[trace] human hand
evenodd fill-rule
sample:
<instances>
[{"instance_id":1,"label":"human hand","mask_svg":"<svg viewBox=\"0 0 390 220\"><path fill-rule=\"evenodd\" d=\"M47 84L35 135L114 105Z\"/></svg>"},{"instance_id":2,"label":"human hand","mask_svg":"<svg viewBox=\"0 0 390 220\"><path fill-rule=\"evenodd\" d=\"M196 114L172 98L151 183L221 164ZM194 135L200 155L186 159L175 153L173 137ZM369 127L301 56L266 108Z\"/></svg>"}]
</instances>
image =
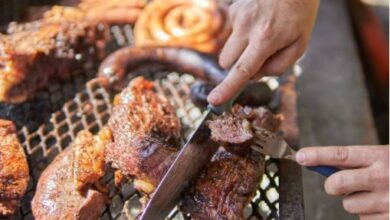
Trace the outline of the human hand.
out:
<instances>
[{"instance_id":1,"label":"human hand","mask_svg":"<svg viewBox=\"0 0 390 220\"><path fill-rule=\"evenodd\" d=\"M319 0L239 0L230 6L229 10L229 14L233 29L232 33L226 43L220 54L219 62L222 67L227 69L231 67L230 72L225 80L212 91L208 97L208 102L214 105L219 105L225 102L229 99L234 96L247 81L253 78L257 79L265 75L271 75L281 73L295 62L303 53L306 47L315 21Z\"/></svg>"},{"instance_id":2,"label":"human hand","mask_svg":"<svg viewBox=\"0 0 390 220\"><path fill-rule=\"evenodd\" d=\"M346 211L353 214L358 214L361 220L377 220L388 219L389 214L389 145L385 146L357 146L335 147L310 147L301 149L296 156L297 162L304 166L308 166L327 165L341 168L342 170L328 177L325 182L325 191L330 195L343 196L343 206Z\"/></svg>"}]
</instances>

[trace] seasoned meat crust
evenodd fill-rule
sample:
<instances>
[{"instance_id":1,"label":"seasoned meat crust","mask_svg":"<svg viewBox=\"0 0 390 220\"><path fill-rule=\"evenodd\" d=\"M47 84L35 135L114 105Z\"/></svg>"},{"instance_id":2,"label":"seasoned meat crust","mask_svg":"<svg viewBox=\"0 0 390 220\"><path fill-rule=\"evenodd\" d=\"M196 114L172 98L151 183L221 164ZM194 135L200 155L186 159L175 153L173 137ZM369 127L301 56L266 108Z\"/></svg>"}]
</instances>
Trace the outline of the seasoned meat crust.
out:
<instances>
[{"instance_id":1,"label":"seasoned meat crust","mask_svg":"<svg viewBox=\"0 0 390 220\"><path fill-rule=\"evenodd\" d=\"M224 219L242 219L244 210L246 206L250 201L254 194L264 172L264 157L261 156L254 152L253 155L249 154L242 156L231 153L221 149L214 156L212 161L206 167L194 186L189 189L182 201L182 211L190 215L192 219L211 219L215 220Z\"/></svg>"},{"instance_id":2,"label":"seasoned meat crust","mask_svg":"<svg viewBox=\"0 0 390 220\"><path fill-rule=\"evenodd\" d=\"M93 220L98 219L107 200L107 196L105 186L98 181L105 174L104 169L104 147L111 137L104 128L97 136L93 136L89 131L80 131L73 144L58 155L54 160L44 171L39 179L35 195L32 201L32 209L35 219L50 220L66 219L73 220L81 220L88 219Z\"/></svg>"},{"instance_id":3,"label":"seasoned meat crust","mask_svg":"<svg viewBox=\"0 0 390 220\"><path fill-rule=\"evenodd\" d=\"M217 220L244 219L244 208L248 205L256 190L264 172L265 157L259 153L251 150L246 144L252 141L252 135L254 130L258 127L265 128L275 132L278 128L281 121L280 116L275 116L270 112L263 108L253 108L236 106L232 109L233 114L226 114L208 123L212 133L212 138L226 147L221 149L216 154L192 187L188 191L182 201L182 211L195 219L210 219Z\"/></svg>"},{"instance_id":4,"label":"seasoned meat crust","mask_svg":"<svg viewBox=\"0 0 390 220\"><path fill-rule=\"evenodd\" d=\"M17 138L17 133L14 124L10 121L0 119L0 217L12 215L15 212L20 200L25 193L29 180L29 167L22 147Z\"/></svg>"},{"instance_id":5,"label":"seasoned meat crust","mask_svg":"<svg viewBox=\"0 0 390 220\"><path fill-rule=\"evenodd\" d=\"M46 12L42 19L34 22L22 24L14 24L10 26L8 35L4 35L0 34L0 101L5 102L16 103L24 101L37 90L45 86L50 79L65 79L76 70L80 70L85 63L93 62L102 58L104 42L107 40L108 36L105 28L99 29L96 24L89 23L83 20L84 13L76 8L61 7L57 6Z\"/></svg>"},{"instance_id":6,"label":"seasoned meat crust","mask_svg":"<svg viewBox=\"0 0 390 220\"><path fill-rule=\"evenodd\" d=\"M83 131L79 134L79 138L76 138L73 145L75 157L74 164L74 169L75 183L77 187L78 191L82 192L86 190L91 185L96 183L100 178L104 176L105 172L105 164L104 151L107 144L111 139L111 133L107 128L103 128L96 137L92 137L92 136L89 132Z\"/></svg>"},{"instance_id":7,"label":"seasoned meat crust","mask_svg":"<svg viewBox=\"0 0 390 220\"><path fill-rule=\"evenodd\" d=\"M258 126L276 132L280 123L280 117L275 115L263 108L250 108L237 106L232 110L233 114L226 114L208 123L213 135L213 139L226 146L216 153L199 178L187 192L182 202L182 210L195 219L243 219L243 211L256 191L264 171L265 156L251 150L247 145L252 141L254 131ZM106 160L115 168L121 171L121 175L135 179L135 187L147 194L151 194L171 164L177 152L176 143L180 136L180 123L175 114L173 107L165 100L159 97L153 90L153 84L141 77L132 80L129 86L121 93L115 97L113 112L108 124L113 136L113 141L106 150Z\"/></svg>"},{"instance_id":8,"label":"seasoned meat crust","mask_svg":"<svg viewBox=\"0 0 390 220\"><path fill-rule=\"evenodd\" d=\"M132 80L127 88L117 95L114 101L114 107L108 125L113 135L113 141L110 146L106 149L106 158L107 162L111 162L112 167L120 170L124 176L135 178L136 187L145 192L150 193L162 178L175 156L176 148L179 142L181 134L181 124L177 117L174 109L168 101L161 98L153 91L153 83L144 79L143 77L139 77Z\"/></svg>"}]
</instances>

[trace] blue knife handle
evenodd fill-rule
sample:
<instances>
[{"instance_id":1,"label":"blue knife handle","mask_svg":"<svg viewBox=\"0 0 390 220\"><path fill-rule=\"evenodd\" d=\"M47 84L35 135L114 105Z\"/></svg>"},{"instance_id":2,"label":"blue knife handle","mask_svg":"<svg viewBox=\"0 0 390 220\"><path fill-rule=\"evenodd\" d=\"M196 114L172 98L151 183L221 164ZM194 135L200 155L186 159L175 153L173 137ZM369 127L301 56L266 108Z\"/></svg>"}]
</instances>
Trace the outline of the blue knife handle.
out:
<instances>
[{"instance_id":1,"label":"blue knife handle","mask_svg":"<svg viewBox=\"0 0 390 220\"><path fill-rule=\"evenodd\" d=\"M340 171L341 170L335 167L327 166L312 166L310 167L305 167L308 169L318 173L326 177L328 177L336 172Z\"/></svg>"}]
</instances>

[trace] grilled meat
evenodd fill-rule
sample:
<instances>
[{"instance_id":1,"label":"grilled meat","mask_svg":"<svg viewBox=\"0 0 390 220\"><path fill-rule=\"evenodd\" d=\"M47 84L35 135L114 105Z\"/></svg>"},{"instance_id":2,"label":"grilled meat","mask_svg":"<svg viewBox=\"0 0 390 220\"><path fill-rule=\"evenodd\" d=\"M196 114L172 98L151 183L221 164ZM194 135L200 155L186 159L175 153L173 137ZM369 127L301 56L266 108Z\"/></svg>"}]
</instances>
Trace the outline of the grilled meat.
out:
<instances>
[{"instance_id":1,"label":"grilled meat","mask_svg":"<svg viewBox=\"0 0 390 220\"><path fill-rule=\"evenodd\" d=\"M233 114L226 114L220 118L210 122L209 126L212 131L212 138L224 145L229 144L228 148L219 150L192 187L187 192L182 201L182 210L194 219L244 219L244 209L248 204L255 193L264 171L264 164L265 160L264 156L252 150L246 146L256 127L262 127L276 132L281 121L279 116L275 116L264 108L251 109L253 108L235 106L233 110Z\"/></svg>"},{"instance_id":2,"label":"grilled meat","mask_svg":"<svg viewBox=\"0 0 390 220\"><path fill-rule=\"evenodd\" d=\"M44 18L35 24L19 26L15 25L12 30L8 30L13 34L5 35L0 35L0 101L5 102L16 103L24 101L37 90L45 86L49 80L55 78L60 79L64 79L87 63L91 63L102 58L101 48L106 39L106 34L104 30L99 30L98 27L87 22L82 21L82 12L74 8L54 7Z\"/></svg>"},{"instance_id":3,"label":"grilled meat","mask_svg":"<svg viewBox=\"0 0 390 220\"><path fill-rule=\"evenodd\" d=\"M230 115L230 113L228 117L225 115L215 120L207 122L211 132L211 136L213 140L223 145L244 145L252 140L254 136L252 131L250 122L245 117L241 117L241 115Z\"/></svg>"},{"instance_id":4,"label":"grilled meat","mask_svg":"<svg viewBox=\"0 0 390 220\"><path fill-rule=\"evenodd\" d=\"M195 219L242 219L244 209L254 194L264 172L264 156L251 150L247 145L253 141L255 127L262 127L274 131L279 127L280 117L274 115L263 108L253 108L236 106L233 110L233 114L226 114L215 120L209 122L209 126L212 131L212 138L225 146L213 158L194 185L187 192L182 204L183 211ZM123 175L135 179L135 187L147 194L151 194L171 164L177 152L176 146L180 136L180 124L172 108L167 101L159 97L153 90L153 84L141 77L132 80L128 87L114 99L114 106L112 115L109 121L109 127L113 135L113 141L106 149L106 160L111 163L113 167L121 171Z\"/></svg>"},{"instance_id":5,"label":"grilled meat","mask_svg":"<svg viewBox=\"0 0 390 220\"><path fill-rule=\"evenodd\" d=\"M32 210L35 218L48 220L55 219L78 219L82 220L87 219L98 219L107 200L106 187L98 181L105 173L104 169L105 165L104 154L104 149L106 145L110 140L111 136L109 130L103 129L97 136L93 136L89 131L80 131L71 147L69 147L59 154L49 166L45 170L40 177L32 204Z\"/></svg>"},{"instance_id":6,"label":"grilled meat","mask_svg":"<svg viewBox=\"0 0 390 220\"><path fill-rule=\"evenodd\" d=\"M239 219L243 218L243 213L244 209L248 204L255 193L264 171L264 157L255 153L242 156L228 152L222 149L214 155L212 161L206 167L194 185L186 193L182 201L182 211L187 214L193 219L211 219L215 220L224 219Z\"/></svg>"},{"instance_id":7,"label":"grilled meat","mask_svg":"<svg viewBox=\"0 0 390 220\"><path fill-rule=\"evenodd\" d=\"M10 121L0 119L0 218L6 216L12 215L16 211L19 201L25 193L29 180L29 170L27 161L22 147L17 138L16 128L12 122Z\"/></svg>"},{"instance_id":8,"label":"grilled meat","mask_svg":"<svg viewBox=\"0 0 390 220\"><path fill-rule=\"evenodd\" d=\"M104 150L107 144L111 139L111 133L108 128L103 128L99 133L97 137L92 137L90 133L84 131L79 134L80 138L75 140L74 145L74 156L75 154L74 167L75 183L77 187L78 191L83 192L88 187L104 176L105 172L105 167Z\"/></svg>"},{"instance_id":9,"label":"grilled meat","mask_svg":"<svg viewBox=\"0 0 390 220\"><path fill-rule=\"evenodd\" d=\"M73 7L55 6L43 14L42 18L38 20L26 23L11 23L5 36L0 34L0 102L17 103L22 102L34 94L34 92L47 85L47 82L53 79L67 79L71 73L81 69L83 65L96 63L102 59L105 55L105 45L109 38L108 30L107 26L114 24L130 24L134 23L146 3L146 0L114 0L110 1L98 0L85 0L77 3L73 3Z\"/></svg>"},{"instance_id":10,"label":"grilled meat","mask_svg":"<svg viewBox=\"0 0 390 220\"><path fill-rule=\"evenodd\" d=\"M175 111L168 101L158 96L153 90L153 83L144 79L143 77L139 77L132 80L127 88L118 95L115 99L112 114L108 124L113 136L113 141L110 146L106 149L106 158L107 162L111 162L113 168L119 169L123 175L135 178L138 189L147 193L151 193L173 161L178 143L179 143L181 134L181 124L175 113Z\"/></svg>"},{"instance_id":11,"label":"grilled meat","mask_svg":"<svg viewBox=\"0 0 390 220\"><path fill-rule=\"evenodd\" d=\"M242 151L246 151L249 147L246 146L254 143L254 131L258 128L263 128L267 129L271 131L276 131L279 127L281 123L282 119L281 115L274 116L271 112L264 108L257 108L243 107L236 105L233 109L233 114L225 113L221 117L207 123L211 131L211 138L222 145L226 148L231 151L235 151L238 153Z\"/></svg>"},{"instance_id":12,"label":"grilled meat","mask_svg":"<svg viewBox=\"0 0 390 220\"><path fill-rule=\"evenodd\" d=\"M233 114L226 114L215 120L209 122L209 126L212 131L212 138L225 146L227 150L223 149L215 155L200 177L188 191L183 201L182 209L194 219L238 219L243 218L243 211L255 192L264 172L264 156L251 150L247 145L253 141L255 127L261 127L275 131L281 122L279 117L262 108L252 109L252 108L236 106L233 110ZM133 80L127 88L114 99L113 113L109 121L109 127L113 134L113 141L106 151L106 160L111 163L113 167L120 170L122 174L135 179L135 187L147 194L152 193L176 156L177 148L173 147L180 137L180 124L171 106L164 100L160 98L153 91L153 84L140 77Z\"/></svg>"}]
</instances>

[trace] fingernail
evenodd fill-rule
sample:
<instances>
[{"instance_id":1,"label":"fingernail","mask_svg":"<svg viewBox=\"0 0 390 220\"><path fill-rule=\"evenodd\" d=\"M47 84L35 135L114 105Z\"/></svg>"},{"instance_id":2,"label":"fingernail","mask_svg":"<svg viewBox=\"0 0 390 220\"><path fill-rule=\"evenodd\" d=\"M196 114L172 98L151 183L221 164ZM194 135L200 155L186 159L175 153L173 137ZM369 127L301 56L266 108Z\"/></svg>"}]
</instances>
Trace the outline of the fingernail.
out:
<instances>
[{"instance_id":1,"label":"fingernail","mask_svg":"<svg viewBox=\"0 0 390 220\"><path fill-rule=\"evenodd\" d=\"M214 105L218 104L218 103L220 99L219 95L218 93L213 91L214 92L211 92L207 98L207 101L212 104Z\"/></svg>"},{"instance_id":2,"label":"fingernail","mask_svg":"<svg viewBox=\"0 0 390 220\"><path fill-rule=\"evenodd\" d=\"M296 160L299 164L303 164L305 162L306 158L306 154L303 152L298 152L296 155Z\"/></svg>"}]
</instances>

